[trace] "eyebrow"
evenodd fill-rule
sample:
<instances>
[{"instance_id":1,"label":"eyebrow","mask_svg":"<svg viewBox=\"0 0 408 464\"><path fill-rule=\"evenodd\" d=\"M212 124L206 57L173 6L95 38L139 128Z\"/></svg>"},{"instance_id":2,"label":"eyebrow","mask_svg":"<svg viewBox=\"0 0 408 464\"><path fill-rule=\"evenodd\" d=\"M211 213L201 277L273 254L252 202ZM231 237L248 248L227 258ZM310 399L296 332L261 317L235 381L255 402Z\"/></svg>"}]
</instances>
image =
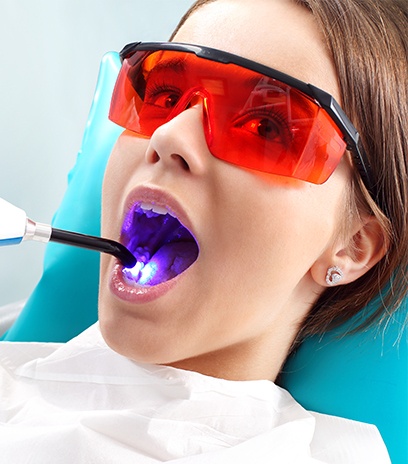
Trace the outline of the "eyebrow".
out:
<instances>
[{"instance_id":1,"label":"eyebrow","mask_svg":"<svg viewBox=\"0 0 408 464\"><path fill-rule=\"evenodd\" d=\"M317 102L304 94L299 90L277 79L266 75L260 74L257 76L253 76L249 78L244 81L245 86L251 87L253 86L255 90L259 91L266 90L278 91L283 96L289 97L291 101L296 102L299 106L301 108L301 112L307 117L314 117L315 113L311 108L309 104L303 103L306 101L312 101L316 106L320 107ZM284 85L286 87L283 88L278 85L275 85L271 82L261 82L263 78L267 78L269 80L275 81ZM286 88L293 89L293 91L288 95L286 91ZM258 76L263 76L260 80Z\"/></svg>"},{"instance_id":2,"label":"eyebrow","mask_svg":"<svg viewBox=\"0 0 408 464\"><path fill-rule=\"evenodd\" d=\"M167 60L163 60L157 63L151 70L147 72L146 77L150 76L155 73L171 71L181 75L186 69L185 61L181 58L174 58Z\"/></svg>"}]
</instances>

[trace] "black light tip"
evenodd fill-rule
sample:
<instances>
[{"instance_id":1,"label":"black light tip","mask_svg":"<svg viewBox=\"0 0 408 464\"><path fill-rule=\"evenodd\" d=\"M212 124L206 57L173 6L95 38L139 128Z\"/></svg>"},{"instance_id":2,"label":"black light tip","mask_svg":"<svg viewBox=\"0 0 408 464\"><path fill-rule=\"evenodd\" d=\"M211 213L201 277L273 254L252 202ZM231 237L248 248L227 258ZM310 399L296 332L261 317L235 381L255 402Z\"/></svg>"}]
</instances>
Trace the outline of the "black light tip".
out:
<instances>
[{"instance_id":1,"label":"black light tip","mask_svg":"<svg viewBox=\"0 0 408 464\"><path fill-rule=\"evenodd\" d=\"M118 251L115 255L122 263L126 268L132 268L136 265L137 261L137 260L133 254L124 246L118 242L117 247L118 247Z\"/></svg>"}]
</instances>

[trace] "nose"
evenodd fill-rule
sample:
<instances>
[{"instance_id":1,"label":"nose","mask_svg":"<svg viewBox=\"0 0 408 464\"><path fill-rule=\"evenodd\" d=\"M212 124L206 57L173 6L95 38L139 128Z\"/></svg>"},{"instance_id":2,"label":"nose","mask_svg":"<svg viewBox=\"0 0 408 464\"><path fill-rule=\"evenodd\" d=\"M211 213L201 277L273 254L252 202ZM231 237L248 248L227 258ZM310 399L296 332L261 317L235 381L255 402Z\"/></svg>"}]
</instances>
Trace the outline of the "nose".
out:
<instances>
[{"instance_id":1,"label":"nose","mask_svg":"<svg viewBox=\"0 0 408 464\"><path fill-rule=\"evenodd\" d=\"M205 101L201 98L195 98L190 104L188 108L180 112L170 120L159 127L155 131L152 135L145 156L147 162L151 164L160 164L166 169L179 169L195 174L201 174L205 172L212 157L206 142L205 133L203 123L207 119L204 115L205 107Z\"/></svg>"}]
</instances>

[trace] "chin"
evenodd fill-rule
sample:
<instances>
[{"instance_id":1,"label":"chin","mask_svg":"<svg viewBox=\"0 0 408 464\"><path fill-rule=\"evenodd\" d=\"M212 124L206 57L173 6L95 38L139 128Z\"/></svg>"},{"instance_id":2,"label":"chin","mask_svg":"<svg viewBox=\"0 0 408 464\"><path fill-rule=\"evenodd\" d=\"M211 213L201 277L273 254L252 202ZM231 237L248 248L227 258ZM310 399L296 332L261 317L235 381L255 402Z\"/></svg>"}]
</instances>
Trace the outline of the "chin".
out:
<instances>
[{"instance_id":1,"label":"chin","mask_svg":"<svg viewBox=\"0 0 408 464\"><path fill-rule=\"evenodd\" d=\"M117 353L130 359L136 362L154 364L169 364L175 362L181 358L185 357L185 348L183 342L183 355L176 354L178 342L180 341L180 337L176 335L172 336L168 331L162 330L150 321L142 320L134 318L132 314L125 313L117 308L104 311L103 305L100 311L99 323L102 336L109 347Z\"/></svg>"}]
</instances>

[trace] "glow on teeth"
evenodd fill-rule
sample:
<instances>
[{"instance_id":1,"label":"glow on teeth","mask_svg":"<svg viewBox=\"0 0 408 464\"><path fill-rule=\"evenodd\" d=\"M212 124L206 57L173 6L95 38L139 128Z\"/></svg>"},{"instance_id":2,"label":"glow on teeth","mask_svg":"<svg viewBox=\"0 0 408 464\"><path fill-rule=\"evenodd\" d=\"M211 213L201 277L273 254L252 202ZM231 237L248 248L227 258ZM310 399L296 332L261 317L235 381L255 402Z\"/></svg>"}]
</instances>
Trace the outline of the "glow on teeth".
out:
<instances>
[{"instance_id":1,"label":"glow on teeth","mask_svg":"<svg viewBox=\"0 0 408 464\"><path fill-rule=\"evenodd\" d=\"M176 217L174 214L165 207L158 205L157 205L150 203L143 203L143 201L140 205L140 208L145 211L151 211L155 213L160 215L164 215L168 214L172 216L172 217Z\"/></svg>"}]
</instances>

